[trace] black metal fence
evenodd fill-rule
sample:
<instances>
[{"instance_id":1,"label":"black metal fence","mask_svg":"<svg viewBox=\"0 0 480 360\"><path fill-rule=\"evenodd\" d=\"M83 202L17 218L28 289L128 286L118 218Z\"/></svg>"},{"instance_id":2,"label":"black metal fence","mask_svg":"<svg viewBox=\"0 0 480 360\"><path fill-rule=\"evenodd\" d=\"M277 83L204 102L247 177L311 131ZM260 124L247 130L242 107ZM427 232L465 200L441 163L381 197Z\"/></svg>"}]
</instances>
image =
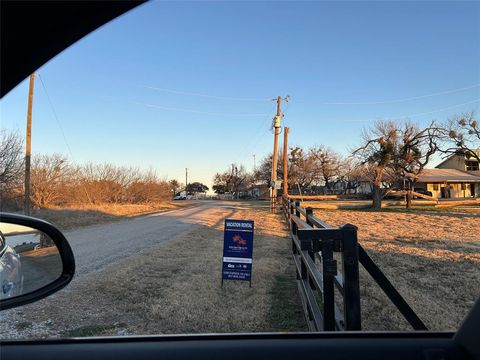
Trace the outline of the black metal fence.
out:
<instances>
[{"instance_id":1,"label":"black metal fence","mask_svg":"<svg viewBox=\"0 0 480 360\"><path fill-rule=\"evenodd\" d=\"M357 237L357 226L347 224L337 228L330 226L314 216L312 208L302 208L299 201L294 201L284 197L283 201L284 213L291 232L293 258L295 262L298 288L308 326L311 331L328 331L361 330L361 315L359 281L359 264L361 264L415 330L428 330L424 324L398 292L358 242Z\"/></svg>"}]
</instances>

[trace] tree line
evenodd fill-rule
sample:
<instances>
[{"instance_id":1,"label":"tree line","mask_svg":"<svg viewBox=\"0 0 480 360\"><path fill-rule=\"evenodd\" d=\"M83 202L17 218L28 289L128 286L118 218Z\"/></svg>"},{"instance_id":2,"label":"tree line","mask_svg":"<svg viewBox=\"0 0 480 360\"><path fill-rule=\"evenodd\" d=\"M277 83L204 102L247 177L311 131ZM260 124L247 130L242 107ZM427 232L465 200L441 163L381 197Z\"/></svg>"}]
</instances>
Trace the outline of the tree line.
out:
<instances>
[{"instance_id":1,"label":"tree line","mask_svg":"<svg viewBox=\"0 0 480 360\"><path fill-rule=\"evenodd\" d=\"M98 164L90 163L79 165L72 163L67 157L60 154L45 155L35 153L32 157L31 170L31 201L34 206L40 208L54 206L69 206L87 204L126 204L153 203L168 200L184 185L175 180L166 181L158 176L153 170L143 171L135 167L118 166L107 163ZM0 133L0 188L3 208L21 208L23 201L24 158L23 153L23 139L16 133L8 133L4 129Z\"/></svg>"},{"instance_id":2,"label":"tree line","mask_svg":"<svg viewBox=\"0 0 480 360\"><path fill-rule=\"evenodd\" d=\"M316 194L335 193L356 193L360 186L368 183L372 190L372 204L375 209L381 207L381 200L393 189L402 189L405 181L407 192L407 206L411 205L412 193L423 169L431 162L433 155L439 153L443 155L460 154L480 162L480 127L472 112L459 115L439 124L432 122L427 127L420 127L410 122L378 121L370 128L364 130L358 145L350 149L349 155L342 155L328 147L321 145L305 148L295 146L288 149L288 185L292 193ZM74 164L65 156L59 154L47 155L36 154L32 157L31 180L31 202L38 207L110 203L143 203L163 201L169 199L181 190L186 190L186 194L205 193L209 188L198 181L185 185L174 179L169 181L161 178L152 170L143 172L137 168L118 166L106 163L102 164L89 163L82 165ZM23 177L24 171L23 138L17 133L11 133L3 129L0 133L0 186L2 204L19 207L23 200ZM218 194L228 193L238 198L241 193L259 185L271 186L271 175L272 155L268 154L261 160L258 168L249 173L242 164L231 164L225 171L216 173L213 180L213 190ZM278 167L278 179L283 179L283 155L280 151Z\"/></svg>"},{"instance_id":3,"label":"tree line","mask_svg":"<svg viewBox=\"0 0 480 360\"><path fill-rule=\"evenodd\" d=\"M292 193L316 194L335 193L356 193L360 186L369 184L372 194L372 207L380 209L382 199L393 189L406 189L407 207L411 206L415 186L423 169L430 163L436 153L444 157L453 154L457 154L480 161L480 127L472 112L454 117L440 124L433 121L427 126L421 127L409 121L378 121L371 127L364 130L359 143L350 149L350 153L344 156L328 147L322 145L305 148L296 146L288 149L288 187ZM233 164L224 171L215 174L213 189L217 194L230 193L237 197L240 193L261 184L271 187L272 153L262 159L258 168L249 174L242 165ZM280 150L277 173L279 179L283 179L283 154Z\"/></svg>"}]
</instances>

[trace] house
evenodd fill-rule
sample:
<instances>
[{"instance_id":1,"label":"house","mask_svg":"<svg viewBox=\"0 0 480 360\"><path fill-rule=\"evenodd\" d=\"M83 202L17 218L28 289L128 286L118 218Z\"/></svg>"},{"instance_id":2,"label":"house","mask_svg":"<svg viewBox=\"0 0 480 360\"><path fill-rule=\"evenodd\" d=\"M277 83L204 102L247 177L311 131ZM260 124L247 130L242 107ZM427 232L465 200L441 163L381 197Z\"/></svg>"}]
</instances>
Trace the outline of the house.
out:
<instances>
[{"instance_id":1,"label":"house","mask_svg":"<svg viewBox=\"0 0 480 360\"><path fill-rule=\"evenodd\" d=\"M245 190L243 195L250 198L261 200L265 200L270 198L270 189L268 185L260 182L255 184L247 190L246 191Z\"/></svg>"},{"instance_id":2,"label":"house","mask_svg":"<svg viewBox=\"0 0 480 360\"><path fill-rule=\"evenodd\" d=\"M455 169L473 174L473 175L480 176L480 166L479 162L476 158L472 157L467 157L464 155L457 154L453 154L435 167L441 169ZM474 151L480 158L480 149Z\"/></svg>"},{"instance_id":3,"label":"house","mask_svg":"<svg viewBox=\"0 0 480 360\"><path fill-rule=\"evenodd\" d=\"M465 198L480 197L480 165L478 160L472 157L468 157L458 154L454 154L443 161L433 169L424 169L421 173L415 188L430 191L435 198ZM474 151L480 155L480 150Z\"/></svg>"}]
</instances>

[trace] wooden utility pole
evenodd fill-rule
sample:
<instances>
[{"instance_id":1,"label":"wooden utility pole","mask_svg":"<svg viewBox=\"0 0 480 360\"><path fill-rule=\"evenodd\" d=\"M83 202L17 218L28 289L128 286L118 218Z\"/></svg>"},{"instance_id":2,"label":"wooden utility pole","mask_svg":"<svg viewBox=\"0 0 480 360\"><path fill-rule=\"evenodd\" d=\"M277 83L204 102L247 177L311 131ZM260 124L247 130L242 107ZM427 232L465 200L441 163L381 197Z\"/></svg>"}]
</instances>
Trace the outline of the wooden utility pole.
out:
<instances>
[{"instance_id":1,"label":"wooden utility pole","mask_svg":"<svg viewBox=\"0 0 480 360\"><path fill-rule=\"evenodd\" d=\"M187 197L187 193L188 179L188 170L189 169L185 168L185 180L186 178L185 187L185 197Z\"/></svg>"},{"instance_id":2,"label":"wooden utility pole","mask_svg":"<svg viewBox=\"0 0 480 360\"><path fill-rule=\"evenodd\" d=\"M271 209L274 213L276 202L277 192L276 188L277 174L278 152L278 135L280 134L282 113L281 115L281 102L282 98L278 95L277 100L277 111L275 116L273 124L274 128L274 144L272 160L271 188Z\"/></svg>"},{"instance_id":3,"label":"wooden utility pole","mask_svg":"<svg viewBox=\"0 0 480 360\"><path fill-rule=\"evenodd\" d=\"M31 211L30 186L30 179L31 157L31 132L32 110L33 102L34 84L35 74L31 73L29 81L29 89L28 100L27 115L26 138L26 148L25 165L24 194L24 211L25 215L30 215Z\"/></svg>"},{"instance_id":4,"label":"wooden utility pole","mask_svg":"<svg viewBox=\"0 0 480 360\"><path fill-rule=\"evenodd\" d=\"M288 127L284 127L284 132L283 153L283 175L284 173L283 180L283 194L284 196L288 196L288 139L289 129Z\"/></svg>"}]
</instances>

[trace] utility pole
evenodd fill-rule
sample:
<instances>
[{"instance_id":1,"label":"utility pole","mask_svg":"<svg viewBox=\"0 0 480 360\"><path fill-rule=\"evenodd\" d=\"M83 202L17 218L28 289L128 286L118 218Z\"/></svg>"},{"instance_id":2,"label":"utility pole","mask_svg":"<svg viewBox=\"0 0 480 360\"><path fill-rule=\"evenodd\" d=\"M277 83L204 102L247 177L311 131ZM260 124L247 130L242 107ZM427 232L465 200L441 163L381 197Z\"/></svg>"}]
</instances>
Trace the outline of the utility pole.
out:
<instances>
[{"instance_id":1,"label":"utility pole","mask_svg":"<svg viewBox=\"0 0 480 360\"><path fill-rule=\"evenodd\" d=\"M275 116L273 120L274 132L274 144L272 160L271 188L271 208L272 212L275 212L276 199L277 195L276 185L277 177L278 147L278 135L280 134L282 113L281 115L281 103L282 99L279 95L276 100L277 102L277 111ZM282 100L288 101L288 96Z\"/></svg>"},{"instance_id":2,"label":"utility pole","mask_svg":"<svg viewBox=\"0 0 480 360\"><path fill-rule=\"evenodd\" d=\"M188 179L188 170L189 169L185 168L185 180L186 178L185 187L185 197L187 197L187 193Z\"/></svg>"},{"instance_id":3,"label":"utility pole","mask_svg":"<svg viewBox=\"0 0 480 360\"><path fill-rule=\"evenodd\" d=\"M256 169L256 156L257 155L253 154L253 170L255 173Z\"/></svg>"},{"instance_id":4,"label":"utility pole","mask_svg":"<svg viewBox=\"0 0 480 360\"><path fill-rule=\"evenodd\" d=\"M233 200L233 195L235 191L235 181L236 183L235 174L235 164L232 163L231 166L232 166L231 179L230 184L231 182L231 194ZM235 196L237 195L236 193Z\"/></svg>"},{"instance_id":5,"label":"utility pole","mask_svg":"<svg viewBox=\"0 0 480 360\"><path fill-rule=\"evenodd\" d=\"M31 73L29 81L29 89L28 100L27 115L26 138L26 148L25 165L24 194L24 211L25 215L30 215L31 211L30 186L30 179L31 157L31 132L32 110L33 102L34 84L35 74Z\"/></svg>"},{"instance_id":6,"label":"utility pole","mask_svg":"<svg viewBox=\"0 0 480 360\"><path fill-rule=\"evenodd\" d=\"M288 127L284 127L284 132L283 153L283 174L284 172L283 181L283 194L284 196L288 196L288 139L289 129Z\"/></svg>"}]
</instances>

